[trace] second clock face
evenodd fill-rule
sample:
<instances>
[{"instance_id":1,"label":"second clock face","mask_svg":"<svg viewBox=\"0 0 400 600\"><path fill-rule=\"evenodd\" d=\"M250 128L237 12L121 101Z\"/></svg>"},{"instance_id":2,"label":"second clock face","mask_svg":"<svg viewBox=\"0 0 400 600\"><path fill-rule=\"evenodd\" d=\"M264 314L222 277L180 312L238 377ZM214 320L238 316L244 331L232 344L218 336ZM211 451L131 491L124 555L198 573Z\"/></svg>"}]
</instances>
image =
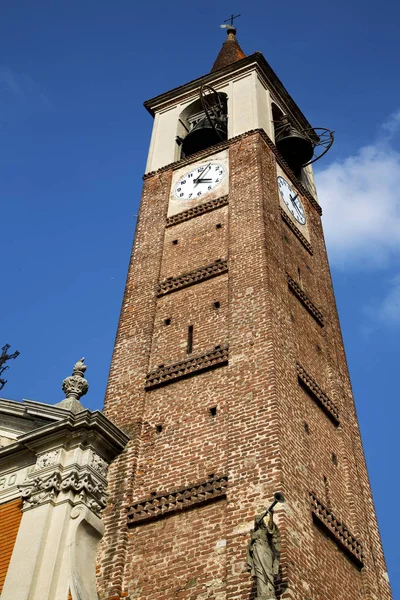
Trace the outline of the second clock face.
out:
<instances>
[{"instance_id":1,"label":"second clock face","mask_svg":"<svg viewBox=\"0 0 400 600\"><path fill-rule=\"evenodd\" d=\"M209 192L214 189L222 183L226 176L226 171L224 166L220 163L209 162L198 166L196 168L182 176L176 184L174 190L174 196L178 199L183 201L196 199L206 195Z\"/></svg>"},{"instance_id":2,"label":"second clock face","mask_svg":"<svg viewBox=\"0 0 400 600\"><path fill-rule=\"evenodd\" d=\"M281 196L289 211L298 222L303 225L306 223L306 217L304 208L299 196L291 186L282 176L278 176L277 180L278 182L278 186Z\"/></svg>"}]
</instances>

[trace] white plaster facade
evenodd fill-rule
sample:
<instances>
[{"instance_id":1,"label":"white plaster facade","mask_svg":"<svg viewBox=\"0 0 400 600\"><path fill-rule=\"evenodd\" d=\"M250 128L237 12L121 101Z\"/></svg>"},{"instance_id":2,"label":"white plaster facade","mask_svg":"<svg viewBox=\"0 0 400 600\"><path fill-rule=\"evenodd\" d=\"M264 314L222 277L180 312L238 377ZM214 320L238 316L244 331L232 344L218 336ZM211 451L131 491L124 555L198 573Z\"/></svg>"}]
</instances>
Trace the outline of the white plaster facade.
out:
<instances>
[{"instance_id":1,"label":"white plaster facade","mask_svg":"<svg viewBox=\"0 0 400 600\"><path fill-rule=\"evenodd\" d=\"M145 105L154 118L153 126L146 169L146 173L152 172L180 160L181 150L176 141L177 136L186 135L180 121L180 117L187 112L191 104L199 102L200 86L205 83L221 93L225 94L227 99L228 125L228 140L243 133L256 129L262 129L275 144L275 136L272 107L276 105L281 113L289 115L291 122L299 129L311 127L265 60L260 54L256 53L225 68L200 78L167 93L147 101ZM317 200L312 166L308 165L302 171L301 180Z\"/></svg>"},{"instance_id":2,"label":"white plaster facade","mask_svg":"<svg viewBox=\"0 0 400 600\"><path fill-rule=\"evenodd\" d=\"M22 403L6 400L0 400L0 504L21 497L23 501L22 517L1 595L1 600L67 600L70 593L73 600L96 600L95 562L98 544L103 534L101 512L106 503L107 467L125 446L129 438L98 411L82 410L76 413L64 408L26 400Z\"/></svg>"}]
</instances>

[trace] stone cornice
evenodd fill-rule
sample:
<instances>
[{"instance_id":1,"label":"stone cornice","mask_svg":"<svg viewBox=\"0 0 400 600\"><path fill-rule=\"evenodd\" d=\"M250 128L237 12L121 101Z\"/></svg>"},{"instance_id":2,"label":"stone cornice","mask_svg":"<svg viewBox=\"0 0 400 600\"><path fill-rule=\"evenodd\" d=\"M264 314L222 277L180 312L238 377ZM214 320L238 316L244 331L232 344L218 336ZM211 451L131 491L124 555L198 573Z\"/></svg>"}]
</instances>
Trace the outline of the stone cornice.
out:
<instances>
[{"instance_id":1,"label":"stone cornice","mask_svg":"<svg viewBox=\"0 0 400 600\"><path fill-rule=\"evenodd\" d=\"M150 520L158 519L176 512L189 509L206 503L225 498L227 489L228 479L226 475L215 476L213 475L206 480L199 483L159 493L142 499L134 503L130 508L128 512L128 527L130 527L141 524Z\"/></svg>"},{"instance_id":2,"label":"stone cornice","mask_svg":"<svg viewBox=\"0 0 400 600\"><path fill-rule=\"evenodd\" d=\"M292 277L287 273L287 279L289 288L292 292L300 301L303 305L319 324L322 328L324 325L324 317L320 310L316 307L310 299Z\"/></svg>"},{"instance_id":3,"label":"stone cornice","mask_svg":"<svg viewBox=\"0 0 400 600\"><path fill-rule=\"evenodd\" d=\"M296 176L279 152L274 144L270 139L263 129L254 129L243 133L192 155L190 157L184 158L159 168L155 171L148 172L142 178L146 180L154 176L158 173L175 169L188 165L205 158L230 147L238 141L252 135L259 134L263 140L275 155L277 162L291 180L294 186L307 198L311 205L321 217L322 211L321 207L317 201Z\"/></svg>"},{"instance_id":4,"label":"stone cornice","mask_svg":"<svg viewBox=\"0 0 400 600\"><path fill-rule=\"evenodd\" d=\"M312 396L336 426L340 424L340 415L339 410L335 404L312 377L298 362L296 366L298 378L300 382Z\"/></svg>"},{"instance_id":5,"label":"stone cornice","mask_svg":"<svg viewBox=\"0 0 400 600\"><path fill-rule=\"evenodd\" d=\"M336 517L332 511L328 508L319 500L314 492L310 492L311 505L311 509L314 521L318 523L338 546L341 550L345 552L348 556L358 568L363 568L363 552L361 544L344 524Z\"/></svg>"},{"instance_id":6,"label":"stone cornice","mask_svg":"<svg viewBox=\"0 0 400 600\"><path fill-rule=\"evenodd\" d=\"M18 451L27 449L36 452L50 443L54 446L58 444L62 445L72 434L74 439L74 444L80 443L80 436L83 438L90 435L98 437L102 444L106 446L111 459L122 451L129 439L125 434L110 421L99 411L94 411L86 410L76 414L63 410L63 413L67 413L63 420L59 420L37 428L34 430L19 436L16 442L0 449L0 460L5 459L13 453Z\"/></svg>"}]
</instances>

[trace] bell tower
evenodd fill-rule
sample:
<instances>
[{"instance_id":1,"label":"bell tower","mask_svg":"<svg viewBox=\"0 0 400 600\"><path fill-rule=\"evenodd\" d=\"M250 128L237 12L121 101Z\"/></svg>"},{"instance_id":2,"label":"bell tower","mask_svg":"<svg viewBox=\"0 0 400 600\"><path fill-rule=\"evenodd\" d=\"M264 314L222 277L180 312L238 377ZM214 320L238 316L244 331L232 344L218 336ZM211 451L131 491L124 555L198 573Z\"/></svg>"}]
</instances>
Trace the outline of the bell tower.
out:
<instances>
[{"instance_id":1,"label":"bell tower","mask_svg":"<svg viewBox=\"0 0 400 600\"><path fill-rule=\"evenodd\" d=\"M329 131L313 129L260 52L245 57L232 26L210 73L144 103L154 120L139 215L105 401L105 415L131 436L129 444L111 468L109 479L109 505L104 518L106 529L98 564L99 595L102 600L132 599L269 600L274 598L300 600L389 600L391 595L366 468L331 281L311 163L334 141ZM276 494L282 500L266 518L277 540L271 565L262 567L272 581L262 586L260 572L254 552L255 518L266 510Z\"/></svg>"}]
</instances>

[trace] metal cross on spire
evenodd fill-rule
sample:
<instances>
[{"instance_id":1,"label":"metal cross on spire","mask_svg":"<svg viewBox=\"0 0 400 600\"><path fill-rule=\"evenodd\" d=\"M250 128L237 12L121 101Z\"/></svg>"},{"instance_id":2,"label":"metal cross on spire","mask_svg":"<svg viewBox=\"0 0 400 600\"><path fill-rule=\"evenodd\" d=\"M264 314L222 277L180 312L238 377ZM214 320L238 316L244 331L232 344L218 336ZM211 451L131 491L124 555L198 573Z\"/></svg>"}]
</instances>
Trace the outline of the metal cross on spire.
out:
<instances>
[{"instance_id":1,"label":"metal cross on spire","mask_svg":"<svg viewBox=\"0 0 400 600\"><path fill-rule=\"evenodd\" d=\"M7 344L2 348L2 352L0 356L0 375L6 370L10 367L7 366L3 366L8 360L18 358L16 357L20 354L19 351L16 351L12 354L7 354L8 349L10 348L10 344ZM0 390L2 389L7 382L7 381L1 378L0 379Z\"/></svg>"},{"instance_id":2,"label":"metal cross on spire","mask_svg":"<svg viewBox=\"0 0 400 600\"><path fill-rule=\"evenodd\" d=\"M226 23L230 22L230 24L233 28L234 26L234 19L235 19L241 16L240 14L235 16L233 13L228 19L223 22Z\"/></svg>"}]
</instances>

